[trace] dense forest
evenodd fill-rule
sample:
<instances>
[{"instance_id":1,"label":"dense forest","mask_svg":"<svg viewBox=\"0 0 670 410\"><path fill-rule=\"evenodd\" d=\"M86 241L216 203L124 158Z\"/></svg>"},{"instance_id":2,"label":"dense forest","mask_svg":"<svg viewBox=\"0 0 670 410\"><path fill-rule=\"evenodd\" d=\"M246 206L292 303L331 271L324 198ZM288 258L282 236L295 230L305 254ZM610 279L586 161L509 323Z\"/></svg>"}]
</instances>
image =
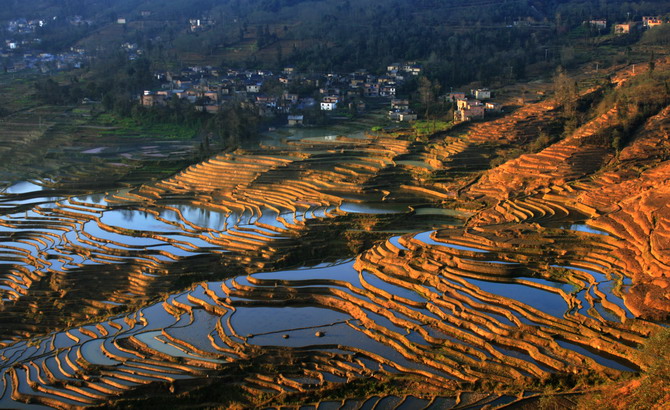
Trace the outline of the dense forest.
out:
<instances>
[{"instance_id":1,"label":"dense forest","mask_svg":"<svg viewBox=\"0 0 670 410\"><path fill-rule=\"evenodd\" d=\"M167 2L154 0L36 0L14 1L0 12L0 19L47 17L49 24L39 29L43 48L51 52L80 44L98 54L115 49L123 42L133 42L142 47L153 64L167 66L181 62L200 61L215 65L249 66L275 69L290 63L304 71L351 71L362 67L379 73L391 62L417 60L424 63L430 76L445 84L456 86L472 82L511 81L526 78L530 66L536 72L550 72L557 66L569 67L594 57L586 46L603 33L581 23L596 18L606 18L611 24L617 21L640 20L643 15L658 15L670 9L670 1L636 2L617 0L562 0L546 1L516 0L480 0L466 3L455 0L365 0L353 2L349 0L328 1L316 0L176 0ZM122 30L111 30L118 17L129 20ZM189 30L189 18L207 22L195 30ZM618 40L618 46L638 40L634 34ZM81 16L86 23L74 25L67 19L74 15ZM603 65L623 61L603 61Z\"/></svg>"},{"instance_id":2,"label":"dense forest","mask_svg":"<svg viewBox=\"0 0 670 410\"><path fill-rule=\"evenodd\" d=\"M231 15L236 18L248 18L256 20L271 18L278 15L282 17L291 16L296 19L318 15L327 10L333 18L349 17L363 18L378 15L388 16L419 12L430 12L431 17L449 24L464 22L496 23L502 20L528 17L553 20L560 14L563 22L568 23L581 20L588 17L601 17L610 19L623 18L630 12L630 18L637 18L667 8L669 1L644 1L636 2L617 0L478 0L467 2L456 0L361 0L354 2L350 0L327 1L317 0L173 0L169 1L155 0L6 0L4 8L0 12L0 19L10 19L20 15L26 18L53 16L65 17L69 15L80 15L87 18L100 18L123 14L130 16L145 11L150 11L156 19L187 18L193 14ZM294 15L296 11L304 12L304 16Z\"/></svg>"}]
</instances>

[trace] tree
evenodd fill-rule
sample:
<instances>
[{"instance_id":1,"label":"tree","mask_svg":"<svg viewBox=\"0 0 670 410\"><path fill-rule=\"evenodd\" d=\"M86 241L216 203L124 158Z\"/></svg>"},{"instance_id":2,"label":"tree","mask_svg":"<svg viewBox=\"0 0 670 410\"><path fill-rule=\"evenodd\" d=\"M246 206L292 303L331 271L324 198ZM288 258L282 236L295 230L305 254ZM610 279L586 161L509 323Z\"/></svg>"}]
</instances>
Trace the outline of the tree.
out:
<instances>
[{"instance_id":1,"label":"tree","mask_svg":"<svg viewBox=\"0 0 670 410\"><path fill-rule=\"evenodd\" d=\"M574 130L577 126L579 122L577 109L577 105L579 96L576 82L566 74L562 67L559 67L556 72L553 85L554 95L558 106L561 107L563 117L566 122L566 130Z\"/></svg>"},{"instance_id":2,"label":"tree","mask_svg":"<svg viewBox=\"0 0 670 410\"><path fill-rule=\"evenodd\" d=\"M421 77L419 80L418 93L419 91L420 100L422 104L425 108L425 117L428 118L430 110L432 106L435 101L440 88L439 82L436 80L432 82L426 77Z\"/></svg>"},{"instance_id":3,"label":"tree","mask_svg":"<svg viewBox=\"0 0 670 410\"><path fill-rule=\"evenodd\" d=\"M653 76L653 72L655 68L655 55L653 50L652 50L649 63L649 75L652 76Z\"/></svg>"}]
</instances>

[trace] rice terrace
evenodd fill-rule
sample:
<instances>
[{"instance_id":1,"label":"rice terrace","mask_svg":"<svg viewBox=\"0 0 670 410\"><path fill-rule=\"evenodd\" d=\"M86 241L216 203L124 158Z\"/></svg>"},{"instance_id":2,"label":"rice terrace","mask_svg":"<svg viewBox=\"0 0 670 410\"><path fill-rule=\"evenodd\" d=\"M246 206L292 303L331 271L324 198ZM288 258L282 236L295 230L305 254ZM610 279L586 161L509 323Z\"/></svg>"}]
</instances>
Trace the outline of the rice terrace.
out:
<instances>
[{"instance_id":1,"label":"rice terrace","mask_svg":"<svg viewBox=\"0 0 670 410\"><path fill-rule=\"evenodd\" d=\"M361 409L463 409L664 408L670 399L669 369L670 263L670 61L666 44L651 37L653 27L626 51L619 51L615 34L592 34L582 43L613 60L594 69L590 61L575 62L572 71L553 70L550 77L497 80L498 95L483 119L451 121L481 105L469 97L438 97L447 88L411 72L425 68L417 63L398 68L397 88L416 86L409 103L359 88L354 92L337 91L349 108L329 113L336 87L373 75L364 72L313 82L308 74L299 87L282 86L298 79L291 66L282 77L250 69L218 74L217 92L204 72L190 70L191 79L200 75L199 94L187 94L192 80L175 74L164 87L140 92L131 105L127 92L98 101L80 96L104 86L85 71L60 72L48 81L37 71L6 70L0 77L0 365L0 408L160 408ZM213 59L233 59L236 46L246 50L235 64L285 62L298 31L303 41L292 47L296 59L320 43L297 21L245 28L208 52L180 45L195 36L204 44L226 14L211 12L174 37L162 54L183 61L195 55L203 66ZM146 1L133 24L118 16L106 26L67 24L91 28L82 44L160 30ZM143 74L142 59L156 50L123 61L120 83L129 84ZM550 56L542 48L536 67L538 77ZM300 112L269 116L285 104ZM315 101L319 86L332 96ZM380 74L378 93L390 85ZM264 78L262 91L254 90L256 77ZM393 113L415 117L397 120Z\"/></svg>"}]
</instances>

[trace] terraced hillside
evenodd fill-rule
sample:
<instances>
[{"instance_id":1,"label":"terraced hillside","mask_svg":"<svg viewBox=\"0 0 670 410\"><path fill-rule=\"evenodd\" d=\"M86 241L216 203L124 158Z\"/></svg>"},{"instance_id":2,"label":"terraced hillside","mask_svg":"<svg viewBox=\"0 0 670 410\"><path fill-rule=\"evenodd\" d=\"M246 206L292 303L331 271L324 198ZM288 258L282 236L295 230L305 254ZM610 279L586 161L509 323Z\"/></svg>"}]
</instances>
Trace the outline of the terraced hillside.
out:
<instances>
[{"instance_id":1,"label":"terraced hillside","mask_svg":"<svg viewBox=\"0 0 670 410\"><path fill-rule=\"evenodd\" d=\"M433 135L427 143L418 142L409 130L327 140L306 139L281 146L221 153L162 180L101 192L74 194L54 184L16 183L0 199L0 291L2 295L0 407L173 406L295 408L307 403L330 408L466 408L535 405L548 397L569 407L597 382L623 380L655 366L639 354L639 346L661 331L668 316L668 128L669 107L645 117L620 152L596 139L621 119L615 108L587 119L580 128L533 153L513 156L501 164L497 158L538 137L545 122L555 119L557 107L549 100L526 106L499 119Z\"/></svg>"},{"instance_id":2,"label":"terraced hillside","mask_svg":"<svg viewBox=\"0 0 670 410\"><path fill-rule=\"evenodd\" d=\"M0 186L4 187L16 181L34 179L72 191L88 192L92 189L110 189L126 185L136 185L156 176L174 173L171 168L177 165L181 168L192 162L198 143L185 138L181 140L160 135L127 134L122 127L101 124L99 109L94 105L82 105L76 106L36 106L17 110L0 119L0 171L2 175Z\"/></svg>"}]
</instances>

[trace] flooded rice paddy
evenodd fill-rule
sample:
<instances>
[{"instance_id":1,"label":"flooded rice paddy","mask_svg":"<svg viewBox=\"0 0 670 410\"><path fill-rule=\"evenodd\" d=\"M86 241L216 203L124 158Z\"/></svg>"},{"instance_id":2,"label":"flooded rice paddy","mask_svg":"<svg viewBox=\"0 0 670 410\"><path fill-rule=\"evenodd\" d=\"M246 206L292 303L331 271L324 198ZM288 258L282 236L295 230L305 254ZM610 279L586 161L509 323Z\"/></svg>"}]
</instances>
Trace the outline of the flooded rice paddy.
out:
<instances>
[{"instance_id":1,"label":"flooded rice paddy","mask_svg":"<svg viewBox=\"0 0 670 410\"><path fill-rule=\"evenodd\" d=\"M128 189L82 195L52 194L48 188L31 182L15 182L0 196L0 292L4 309L1 327L0 407L91 406L128 395L148 384L168 395L195 380L216 379L247 394L266 397L326 390L349 381L402 374L419 381L429 391L466 391L479 382L508 387L544 379L553 374L599 374L611 378L636 370L635 349L656 325L635 320L622 298L630 279L607 258L607 245L596 241L607 234L577 223L538 232L527 242L515 230L461 227L468 213L431 206L413 207L428 200L406 192L400 199L386 201L396 170L392 159L409 151L409 142L396 139L361 139L304 139L297 149L218 155L165 180ZM436 394L430 399L412 396L356 397L357 406L446 406L451 398ZM503 395L468 396L461 399L484 405L517 400ZM583 235L584 246L574 242L574 235ZM240 376L232 380L225 377L229 372Z\"/></svg>"}]
</instances>

